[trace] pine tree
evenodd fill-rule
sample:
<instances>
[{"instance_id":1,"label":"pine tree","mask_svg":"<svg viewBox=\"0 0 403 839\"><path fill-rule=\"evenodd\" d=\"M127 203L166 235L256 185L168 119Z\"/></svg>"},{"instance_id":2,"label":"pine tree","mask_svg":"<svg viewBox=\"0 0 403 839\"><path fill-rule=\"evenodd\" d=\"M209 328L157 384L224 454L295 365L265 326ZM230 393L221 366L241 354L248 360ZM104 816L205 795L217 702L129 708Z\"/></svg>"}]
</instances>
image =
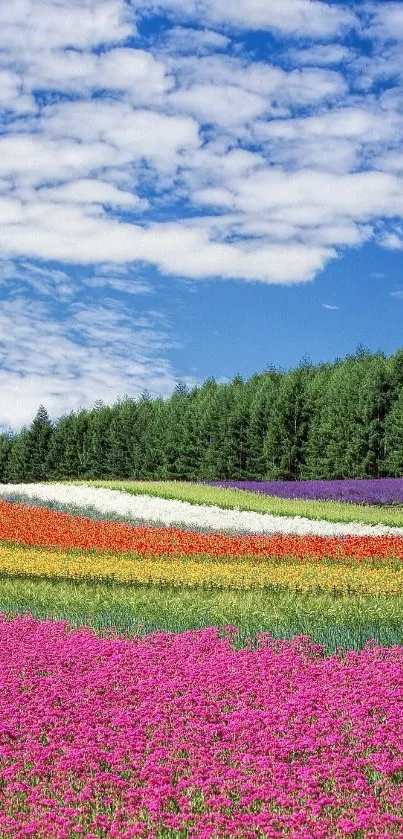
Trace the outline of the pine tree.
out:
<instances>
[{"instance_id":1,"label":"pine tree","mask_svg":"<svg viewBox=\"0 0 403 839\"><path fill-rule=\"evenodd\" d=\"M403 389L403 349L400 349L387 360L387 364L390 384L390 394L392 403L398 400Z\"/></svg>"},{"instance_id":2,"label":"pine tree","mask_svg":"<svg viewBox=\"0 0 403 839\"><path fill-rule=\"evenodd\" d=\"M188 428L188 435L193 434L193 443L195 454L195 466L192 477L193 480L213 480L215 472L213 468L213 477L211 477L209 452L213 442L215 415L215 400L219 386L213 377L209 377L198 390L192 407L191 424Z\"/></svg>"},{"instance_id":3,"label":"pine tree","mask_svg":"<svg viewBox=\"0 0 403 839\"><path fill-rule=\"evenodd\" d=\"M373 355L360 346L356 353L333 365L327 365L326 380L318 383L317 406L314 410L308 446L307 477L331 479L353 477L378 477L384 473L384 430L386 418L390 407L390 375L384 354Z\"/></svg>"},{"instance_id":4,"label":"pine tree","mask_svg":"<svg viewBox=\"0 0 403 839\"><path fill-rule=\"evenodd\" d=\"M43 405L41 405L29 429L24 427L14 440L8 466L8 474L10 482L40 482L47 479L47 462L53 431L53 426Z\"/></svg>"},{"instance_id":5,"label":"pine tree","mask_svg":"<svg viewBox=\"0 0 403 839\"><path fill-rule=\"evenodd\" d=\"M361 460L361 477L378 478L386 474L384 465L385 455L384 445L385 439L385 422L391 406L391 389L388 368L384 354L380 353L366 361L359 389L358 404L360 439L359 455Z\"/></svg>"},{"instance_id":6,"label":"pine tree","mask_svg":"<svg viewBox=\"0 0 403 839\"><path fill-rule=\"evenodd\" d=\"M118 403L112 410L112 416L108 431L108 439L107 469L109 477L114 478L133 478L133 448L136 431L137 413L137 407L134 400L127 398L122 403Z\"/></svg>"},{"instance_id":7,"label":"pine tree","mask_svg":"<svg viewBox=\"0 0 403 839\"><path fill-rule=\"evenodd\" d=\"M250 401L248 397L248 389L241 376L237 375L233 380L227 391L229 406L227 421L227 436L225 450L224 468L227 476L236 480L241 480L247 478L247 470L249 451L248 452L250 419Z\"/></svg>"},{"instance_id":8,"label":"pine tree","mask_svg":"<svg viewBox=\"0 0 403 839\"><path fill-rule=\"evenodd\" d=\"M299 480L305 467L309 434L310 420L310 407L307 400L307 383L313 375L313 369L303 361L298 368L283 375L277 393L271 414L270 423L264 444L264 451L268 466L268 477L272 479L289 480Z\"/></svg>"},{"instance_id":9,"label":"pine tree","mask_svg":"<svg viewBox=\"0 0 403 839\"><path fill-rule=\"evenodd\" d=\"M148 479L161 480L166 478L165 455L164 447L167 429L167 405L161 396L152 402L152 408L150 412L150 420L146 437L145 456L144 464L145 474Z\"/></svg>"},{"instance_id":10,"label":"pine tree","mask_svg":"<svg viewBox=\"0 0 403 839\"><path fill-rule=\"evenodd\" d=\"M328 392L334 367L329 364L322 364L314 371L314 375L307 385L307 401L309 405L310 421L309 431L306 449L306 461L301 473L301 479L326 479L330 477L330 469L326 450L329 440L328 416L327 411L331 402Z\"/></svg>"},{"instance_id":11,"label":"pine tree","mask_svg":"<svg viewBox=\"0 0 403 839\"><path fill-rule=\"evenodd\" d=\"M53 432L53 425L44 406L41 404L29 430L28 447L29 452L27 470L27 480L34 482L39 482L47 479L46 469L46 465Z\"/></svg>"},{"instance_id":12,"label":"pine tree","mask_svg":"<svg viewBox=\"0 0 403 839\"><path fill-rule=\"evenodd\" d=\"M264 449L264 443L271 420L271 415L277 394L281 374L273 369L269 369L263 377L259 377L252 392L250 402L250 413L248 433L247 458L247 477L251 480L264 480L267 475L267 461Z\"/></svg>"},{"instance_id":13,"label":"pine tree","mask_svg":"<svg viewBox=\"0 0 403 839\"><path fill-rule=\"evenodd\" d=\"M387 417L385 424L384 449L385 453L384 468L386 474L395 477L403 477L403 388L400 395L393 405Z\"/></svg>"},{"instance_id":14,"label":"pine tree","mask_svg":"<svg viewBox=\"0 0 403 839\"><path fill-rule=\"evenodd\" d=\"M79 451L79 437L78 432L80 421L79 417L72 412L68 415L60 418L54 430L49 448L46 466L46 469L49 479L53 480L68 479L77 479L83 476L82 463Z\"/></svg>"},{"instance_id":15,"label":"pine tree","mask_svg":"<svg viewBox=\"0 0 403 839\"><path fill-rule=\"evenodd\" d=\"M201 422L201 437L205 444L200 465L200 478L207 481L231 479L231 475L228 471L228 462L231 450L230 429L229 420L231 408L230 385L217 385L216 387L212 387L204 406L204 415Z\"/></svg>"},{"instance_id":16,"label":"pine tree","mask_svg":"<svg viewBox=\"0 0 403 839\"><path fill-rule=\"evenodd\" d=\"M167 404L167 423L164 444L165 467L167 478L173 480L183 480L187 477L189 466L187 455L186 446L188 439L186 432L188 426L190 422L190 394L186 385L182 382L178 382L170 399Z\"/></svg>"},{"instance_id":17,"label":"pine tree","mask_svg":"<svg viewBox=\"0 0 403 839\"><path fill-rule=\"evenodd\" d=\"M347 477L359 477L361 465L361 458L358 426L360 421L358 406L358 396L362 374L362 364L360 358L351 356L334 368L331 374L326 391L326 402L323 408L322 419L323 448L322 462L324 466L324 477L331 479L341 479Z\"/></svg>"},{"instance_id":18,"label":"pine tree","mask_svg":"<svg viewBox=\"0 0 403 839\"><path fill-rule=\"evenodd\" d=\"M387 360L382 352L374 355L359 346L354 354L314 368L306 358L297 369L284 373L272 368L245 381L238 375L230 384L219 384L213 378L191 391L180 382L169 400L153 399L146 390L137 402L127 398L110 408L98 400L91 411L84 410L64 416L53 426L45 409L42 405L28 430L25 426L18 435L0 434L0 481L35 481L68 478L130 477L140 479L176 478L190 480L286 478L290 479L321 478L373 477L403 474L403 349Z\"/></svg>"},{"instance_id":19,"label":"pine tree","mask_svg":"<svg viewBox=\"0 0 403 839\"><path fill-rule=\"evenodd\" d=\"M137 417L136 428L133 443L133 474L136 479L144 480L161 479L164 475L164 442L166 430L166 415L167 407L162 398L152 400L146 389L141 395L137 403Z\"/></svg>"},{"instance_id":20,"label":"pine tree","mask_svg":"<svg viewBox=\"0 0 403 839\"><path fill-rule=\"evenodd\" d=\"M8 468L12 450L13 446L13 436L10 430L4 433L0 434L0 483L6 483L8 480Z\"/></svg>"},{"instance_id":21,"label":"pine tree","mask_svg":"<svg viewBox=\"0 0 403 839\"><path fill-rule=\"evenodd\" d=\"M89 413L88 420L88 425L86 435L86 451L87 455L86 472L86 477L93 479L104 479L108 478L108 462L110 462L110 441L109 428L112 418L113 409L109 406L105 406L100 399L95 404L94 409Z\"/></svg>"},{"instance_id":22,"label":"pine tree","mask_svg":"<svg viewBox=\"0 0 403 839\"><path fill-rule=\"evenodd\" d=\"M24 426L19 433L15 437L9 459L7 471L8 481L12 483L21 483L30 482L29 465L30 457L29 430Z\"/></svg>"}]
</instances>

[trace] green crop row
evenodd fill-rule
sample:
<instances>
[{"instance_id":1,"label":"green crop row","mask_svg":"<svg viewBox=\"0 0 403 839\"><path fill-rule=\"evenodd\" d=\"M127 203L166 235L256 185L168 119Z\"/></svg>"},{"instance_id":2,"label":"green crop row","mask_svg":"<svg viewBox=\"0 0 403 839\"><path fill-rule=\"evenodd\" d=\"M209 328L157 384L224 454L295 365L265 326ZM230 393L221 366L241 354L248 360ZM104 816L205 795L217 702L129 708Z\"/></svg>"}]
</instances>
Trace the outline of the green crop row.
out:
<instances>
[{"instance_id":1,"label":"green crop row","mask_svg":"<svg viewBox=\"0 0 403 839\"><path fill-rule=\"evenodd\" d=\"M360 505L344 502L286 499L230 488L213 487L188 482L164 481L106 481L67 481L71 484L110 488L136 495L143 494L166 499L185 501L189 503L218 506L224 509L238 509L251 512L267 513L279 516L298 516L316 520L325 520L330 522L351 523L359 522L370 525L380 524L403 527L403 508Z\"/></svg>"},{"instance_id":2,"label":"green crop row","mask_svg":"<svg viewBox=\"0 0 403 839\"><path fill-rule=\"evenodd\" d=\"M15 614L31 613L36 618L63 619L76 626L85 625L99 632L112 628L130 635L161 631L179 632L215 626L221 628L231 624L239 629L238 645L242 646L248 638L255 639L258 632L269 632L275 637L291 637L295 635L308 635L330 654L340 647L348 649L361 649L367 641L372 639L383 646L403 643L403 597L333 596L329 594L300 594L285 592L270 593L261 591L245 592L202 590L191 591L165 587L122 587L98 583L4 578L0 582L0 613Z\"/></svg>"}]
</instances>

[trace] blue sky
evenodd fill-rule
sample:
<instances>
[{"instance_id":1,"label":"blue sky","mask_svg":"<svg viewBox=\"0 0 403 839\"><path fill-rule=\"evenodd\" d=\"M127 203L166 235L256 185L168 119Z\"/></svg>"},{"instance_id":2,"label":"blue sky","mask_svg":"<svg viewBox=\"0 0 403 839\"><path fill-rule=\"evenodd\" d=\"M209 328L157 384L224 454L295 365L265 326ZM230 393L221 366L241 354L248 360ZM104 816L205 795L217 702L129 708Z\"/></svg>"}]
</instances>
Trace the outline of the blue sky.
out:
<instances>
[{"instance_id":1,"label":"blue sky","mask_svg":"<svg viewBox=\"0 0 403 839\"><path fill-rule=\"evenodd\" d=\"M110 404L125 394L137 396L146 388L153 395L168 396L179 379L191 386L210 376L224 382L239 373L246 378L270 364L289 369L306 354L316 363L354 352L358 344L390 354L403 344L403 2L323 2L316 0L134 0L14 0L0 5L0 427L18 428L31 421L41 401L53 418L101 399Z\"/></svg>"}]
</instances>

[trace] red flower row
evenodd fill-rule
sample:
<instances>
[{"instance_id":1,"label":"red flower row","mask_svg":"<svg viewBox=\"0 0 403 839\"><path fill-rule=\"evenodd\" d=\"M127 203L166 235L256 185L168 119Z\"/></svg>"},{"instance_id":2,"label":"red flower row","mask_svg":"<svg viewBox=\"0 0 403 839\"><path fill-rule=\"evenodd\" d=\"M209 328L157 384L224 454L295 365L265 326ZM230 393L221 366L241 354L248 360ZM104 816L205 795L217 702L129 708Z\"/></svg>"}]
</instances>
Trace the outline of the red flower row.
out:
<instances>
[{"instance_id":1,"label":"red flower row","mask_svg":"<svg viewBox=\"0 0 403 839\"><path fill-rule=\"evenodd\" d=\"M276 557L352 559L363 560L373 557L403 559L403 538L394 536L344 537L330 537L287 535L265 536L245 536L229 537L217 534L203 534L172 528L137 527L121 523L97 522L85 517L75 517L43 508L33 507L0 501L0 541L16 542L20 544L48 547L91 549L154 556L174 554L189 555L208 555L212 557L231 556L235 558L245 556Z\"/></svg>"}]
</instances>

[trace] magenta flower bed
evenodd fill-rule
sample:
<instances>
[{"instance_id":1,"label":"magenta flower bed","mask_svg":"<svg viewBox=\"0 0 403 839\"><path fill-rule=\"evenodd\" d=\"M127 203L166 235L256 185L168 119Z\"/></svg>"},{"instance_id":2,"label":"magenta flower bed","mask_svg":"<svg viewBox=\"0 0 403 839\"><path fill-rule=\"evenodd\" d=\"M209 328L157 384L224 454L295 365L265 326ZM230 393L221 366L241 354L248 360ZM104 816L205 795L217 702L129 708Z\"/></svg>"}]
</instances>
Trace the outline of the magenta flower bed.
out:
<instances>
[{"instance_id":1,"label":"magenta flower bed","mask_svg":"<svg viewBox=\"0 0 403 839\"><path fill-rule=\"evenodd\" d=\"M180 634L155 634L143 639L99 639L90 630L70 631L63 622L37 622L28 616L7 621L0 616L0 836L66 839L73 837L190 837L205 839L216 837L289 837L293 839L327 839L331 837L386 837L403 835L403 648L368 648L328 659L304 638L275 642L262 634L259 649L232 650L229 636L223 640L215 628Z\"/></svg>"},{"instance_id":2,"label":"magenta flower bed","mask_svg":"<svg viewBox=\"0 0 403 839\"><path fill-rule=\"evenodd\" d=\"M268 482L250 481L221 481L209 482L208 485L240 489L290 499L344 501L352 503L379 505L403 505L403 478L382 478L376 479L313 480L297 481L272 481Z\"/></svg>"}]
</instances>

